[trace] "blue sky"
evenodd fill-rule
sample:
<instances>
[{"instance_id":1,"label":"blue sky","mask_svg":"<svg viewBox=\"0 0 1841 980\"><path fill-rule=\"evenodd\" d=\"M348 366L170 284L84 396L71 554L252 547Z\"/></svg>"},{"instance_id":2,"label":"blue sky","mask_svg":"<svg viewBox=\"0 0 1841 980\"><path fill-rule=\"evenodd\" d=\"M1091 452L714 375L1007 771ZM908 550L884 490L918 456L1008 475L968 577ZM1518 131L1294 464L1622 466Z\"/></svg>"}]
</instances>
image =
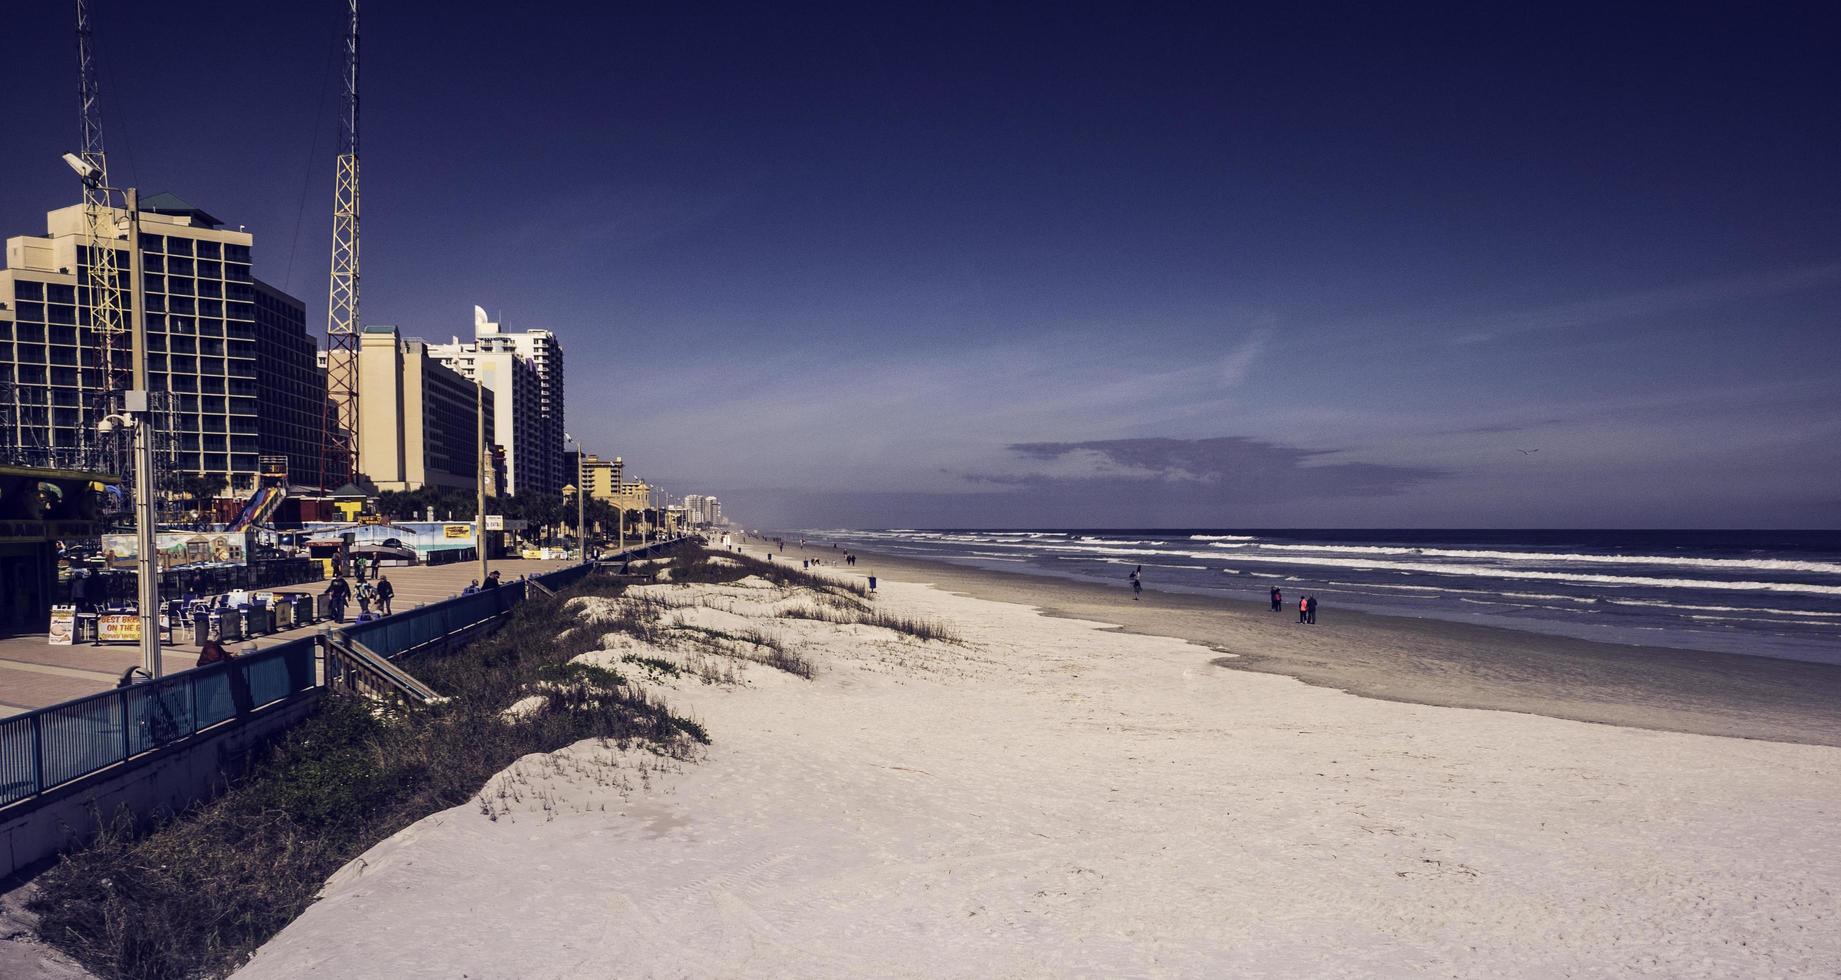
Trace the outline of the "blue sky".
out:
<instances>
[{"instance_id":1,"label":"blue sky","mask_svg":"<svg viewBox=\"0 0 1841 980\"><path fill-rule=\"evenodd\" d=\"M1415 6L1013 8L870 5L525 8L373 4L364 38L365 318L436 338L466 331L476 302L518 326L555 328L569 351L570 428L672 490L716 492L744 520L773 525L1550 526L1841 526L1841 135L1832 7ZM339 4L96 3L106 126L115 176L183 196L256 233L258 273L308 300L310 323L323 324ZM28 233L77 190L56 156L77 142L69 13L53 3L12 13L14 93L0 170L0 228Z\"/></svg>"}]
</instances>

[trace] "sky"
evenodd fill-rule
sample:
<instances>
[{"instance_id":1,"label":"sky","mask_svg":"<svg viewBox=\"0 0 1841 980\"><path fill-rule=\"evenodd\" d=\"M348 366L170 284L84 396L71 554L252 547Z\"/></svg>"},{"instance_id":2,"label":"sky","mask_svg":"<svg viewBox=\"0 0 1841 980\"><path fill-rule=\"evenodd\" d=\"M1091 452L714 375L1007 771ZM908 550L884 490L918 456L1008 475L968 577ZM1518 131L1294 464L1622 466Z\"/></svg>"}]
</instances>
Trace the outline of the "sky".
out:
<instances>
[{"instance_id":1,"label":"sky","mask_svg":"<svg viewBox=\"0 0 1841 980\"><path fill-rule=\"evenodd\" d=\"M1130 5L478 4L455 2L370 6L362 45L363 319L436 340L467 332L476 303L513 328L553 328L567 351L568 426L587 446L674 493L715 493L735 519L763 527L1841 527L1841 113L1841 16L1832 5ZM306 300L310 327L324 329L342 4L92 0L112 177L181 196L256 235L256 274ZM59 155L79 142L69 4L39 3L8 11L10 102L0 152L0 231L42 233L44 211L78 200Z\"/></svg>"}]
</instances>

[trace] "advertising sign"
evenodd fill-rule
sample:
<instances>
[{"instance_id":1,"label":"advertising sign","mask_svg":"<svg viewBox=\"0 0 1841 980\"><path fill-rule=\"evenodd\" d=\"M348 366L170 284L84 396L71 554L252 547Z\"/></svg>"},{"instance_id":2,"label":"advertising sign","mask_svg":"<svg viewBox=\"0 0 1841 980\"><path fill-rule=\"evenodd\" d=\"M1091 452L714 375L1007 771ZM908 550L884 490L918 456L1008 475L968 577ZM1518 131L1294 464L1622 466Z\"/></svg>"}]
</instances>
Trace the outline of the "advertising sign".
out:
<instances>
[{"instance_id":1,"label":"advertising sign","mask_svg":"<svg viewBox=\"0 0 1841 980\"><path fill-rule=\"evenodd\" d=\"M137 614L109 614L98 617L98 637L103 642L127 642L138 643L141 638L140 620Z\"/></svg>"},{"instance_id":2,"label":"advertising sign","mask_svg":"<svg viewBox=\"0 0 1841 980\"><path fill-rule=\"evenodd\" d=\"M485 528L489 531L501 531L505 530L505 518L501 515L486 515L485 520Z\"/></svg>"},{"instance_id":3,"label":"advertising sign","mask_svg":"<svg viewBox=\"0 0 1841 980\"><path fill-rule=\"evenodd\" d=\"M75 606L61 605L51 607L48 641L50 645L72 645L75 622Z\"/></svg>"},{"instance_id":4,"label":"advertising sign","mask_svg":"<svg viewBox=\"0 0 1841 980\"><path fill-rule=\"evenodd\" d=\"M448 539L470 539L472 535L471 525L461 524L445 524L443 528L443 536Z\"/></svg>"},{"instance_id":5,"label":"advertising sign","mask_svg":"<svg viewBox=\"0 0 1841 980\"><path fill-rule=\"evenodd\" d=\"M161 531L156 536L157 565L160 571L204 564L243 564L248 561L250 532L217 532ZM101 544L108 567L126 570L135 569L138 556L138 537L133 534L111 534L102 536Z\"/></svg>"}]
</instances>

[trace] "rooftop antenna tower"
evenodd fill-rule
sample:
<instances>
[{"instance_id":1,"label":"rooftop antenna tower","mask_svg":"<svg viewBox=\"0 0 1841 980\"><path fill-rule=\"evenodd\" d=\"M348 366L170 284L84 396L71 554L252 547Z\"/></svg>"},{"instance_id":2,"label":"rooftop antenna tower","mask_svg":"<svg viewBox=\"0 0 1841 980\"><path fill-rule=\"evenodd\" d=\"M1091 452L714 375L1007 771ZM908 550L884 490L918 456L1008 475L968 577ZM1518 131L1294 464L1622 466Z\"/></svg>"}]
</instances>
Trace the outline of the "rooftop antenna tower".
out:
<instances>
[{"instance_id":1,"label":"rooftop antenna tower","mask_svg":"<svg viewBox=\"0 0 1841 980\"><path fill-rule=\"evenodd\" d=\"M94 169L95 179L83 181L87 261L79 264L86 270L88 300L100 371L79 371L79 384L84 387L83 400L97 415L82 427L86 439L94 439L95 421L113 409L112 401L131 386L128 350L115 226L116 216L109 200L107 164L100 115L98 74L96 69L88 0L75 0L76 30L78 47L82 138L80 156L83 162Z\"/></svg>"},{"instance_id":2,"label":"rooftop antenna tower","mask_svg":"<svg viewBox=\"0 0 1841 980\"><path fill-rule=\"evenodd\" d=\"M359 0L348 0L349 20L344 37L343 108L341 115L341 147L336 166L327 332L328 340L327 370L329 410L324 422L319 480L322 489L330 488L332 478L353 479L357 474L359 311L360 262L359 235L360 214L358 69L359 65Z\"/></svg>"}]
</instances>

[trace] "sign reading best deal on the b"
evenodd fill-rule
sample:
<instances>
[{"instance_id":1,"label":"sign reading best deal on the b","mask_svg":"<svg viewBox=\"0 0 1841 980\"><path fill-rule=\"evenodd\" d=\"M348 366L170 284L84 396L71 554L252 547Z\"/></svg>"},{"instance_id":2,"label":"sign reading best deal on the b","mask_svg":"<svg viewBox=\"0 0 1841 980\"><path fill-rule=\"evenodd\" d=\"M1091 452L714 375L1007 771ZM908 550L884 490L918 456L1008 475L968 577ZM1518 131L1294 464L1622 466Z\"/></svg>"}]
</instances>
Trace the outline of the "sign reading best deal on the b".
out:
<instances>
[{"instance_id":1,"label":"sign reading best deal on the b","mask_svg":"<svg viewBox=\"0 0 1841 980\"><path fill-rule=\"evenodd\" d=\"M103 642L139 642L141 638L140 616L131 614L110 614L98 617L98 638Z\"/></svg>"}]
</instances>

